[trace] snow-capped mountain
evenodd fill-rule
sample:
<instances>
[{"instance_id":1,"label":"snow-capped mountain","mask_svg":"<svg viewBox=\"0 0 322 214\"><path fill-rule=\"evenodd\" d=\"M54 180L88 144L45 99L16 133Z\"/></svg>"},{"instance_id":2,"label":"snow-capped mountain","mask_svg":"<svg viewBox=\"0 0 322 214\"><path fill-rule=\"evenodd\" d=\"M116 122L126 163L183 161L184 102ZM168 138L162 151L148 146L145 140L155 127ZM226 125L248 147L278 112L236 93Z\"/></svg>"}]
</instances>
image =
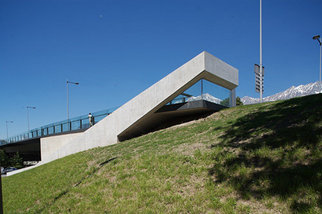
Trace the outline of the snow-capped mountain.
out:
<instances>
[{"instance_id":1,"label":"snow-capped mountain","mask_svg":"<svg viewBox=\"0 0 322 214\"><path fill-rule=\"evenodd\" d=\"M215 103L220 104L220 103L222 100L211 95L207 93L203 94L199 96L196 97L192 96L194 97L190 97L186 100L189 101L203 100L207 100L207 101Z\"/></svg>"},{"instance_id":2,"label":"snow-capped mountain","mask_svg":"<svg viewBox=\"0 0 322 214\"><path fill-rule=\"evenodd\" d=\"M295 97L299 97L308 95L322 93L322 82L316 81L318 82L310 83L305 85L301 85L297 86L298 87L293 86L286 90L270 96L263 98L263 102L268 102L272 101L290 99ZM254 98L246 96L240 99L245 105L250 104L259 103L259 98Z\"/></svg>"}]
</instances>

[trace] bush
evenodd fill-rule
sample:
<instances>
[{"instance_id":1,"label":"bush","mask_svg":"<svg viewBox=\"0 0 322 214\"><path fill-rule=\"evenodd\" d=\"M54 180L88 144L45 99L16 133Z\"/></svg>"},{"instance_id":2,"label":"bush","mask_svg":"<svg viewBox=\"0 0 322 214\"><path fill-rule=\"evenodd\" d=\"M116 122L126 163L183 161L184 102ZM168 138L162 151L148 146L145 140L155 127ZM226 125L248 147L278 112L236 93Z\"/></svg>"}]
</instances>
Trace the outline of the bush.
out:
<instances>
[{"instance_id":1,"label":"bush","mask_svg":"<svg viewBox=\"0 0 322 214\"><path fill-rule=\"evenodd\" d=\"M22 168L23 166L23 161L22 156L21 158L18 152L14 155L15 156L10 157L2 150L0 150L0 166L5 168L9 167Z\"/></svg>"},{"instance_id":2,"label":"bush","mask_svg":"<svg viewBox=\"0 0 322 214\"><path fill-rule=\"evenodd\" d=\"M21 158L18 152L11 158L10 159L10 165L16 168L22 168L23 166L23 161L22 156Z\"/></svg>"},{"instance_id":3,"label":"bush","mask_svg":"<svg viewBox=\"0 0 322 214\"><path fill-rule=\"evenodd\" d=\"M5 168L9 166L10 165L9 160L9 158L6 153L2 150L0 150L0 166Z\"/></svg>"},{"instance_id":4,"label":"bush","mask_svg":"<svg viewBox=\"0 0 322 214\"><path fill-rule=\"evenodd\" d=\"M226 106L228 107L229 105L229 98L227 98L223 100L220 102L221 105ZM240 97L237 97L236 100L236 106L244 105L243 104L243 102L242 102Z\"/></svg>"}]
</instances>

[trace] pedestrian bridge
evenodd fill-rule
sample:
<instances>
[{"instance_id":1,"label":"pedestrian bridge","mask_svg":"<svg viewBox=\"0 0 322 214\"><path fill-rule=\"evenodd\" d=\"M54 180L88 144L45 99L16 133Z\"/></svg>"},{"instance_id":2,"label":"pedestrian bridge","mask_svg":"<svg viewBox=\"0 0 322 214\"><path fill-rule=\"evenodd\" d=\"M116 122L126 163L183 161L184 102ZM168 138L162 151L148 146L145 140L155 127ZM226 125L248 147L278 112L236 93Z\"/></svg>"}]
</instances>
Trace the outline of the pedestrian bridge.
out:
<instances>
[{"instance_id":1,"label":"pedestrian bridge","mask_svg":"<svg viewBox=\"0 0 322 214\"><path fill-rule=\"evenodd\" d=\"M0 149L3 149L8 155L13 155L19 152L20 156L26 161L41 161L41 138L60 137L72 136L87 130L90 126L88 115L81 116L62 121L49 124L9 138L6 142L0 145ZM180 123L201 117L202 117L226 107L201 96L201 98L196 100L189 100L191 95L184 94L172 100L157 112L145 126L138 127L136 131L128 132L127 135L120 136L120 141L121 141L157 130L163 128ZM94 125L104 118L111 114L116 108L112 108L101 111L92 113L94 120Z\"/></svg>"},{"instance_id":2,"label":"pedestrian bridge","mask_svg":"<svg viewBox=\"0 0 322 214\"><path fill-rule=\"evenodd\" d=\"M224 108L224 106L211 100L204 99L202 91L201 94L201 99L191 99L190 95L184 92L198 82L204 80L228 90L229 106L235 106L235 89L238 85L238 70L210 54L206 52L203 52L198 55L120 107L115 110L108 110L93 114L95 122L95 126L89 127L89 121L87 115L76 118L47 125L23 134L12 137L7 140L7 144L0 146L7 152L11 152L18 151L27 157L29 151L37 152L37 158L43 162L47 162L78 152L97 147L111 145L121 141L169 126L201 117Z\"/></svg>"}]
</instances>

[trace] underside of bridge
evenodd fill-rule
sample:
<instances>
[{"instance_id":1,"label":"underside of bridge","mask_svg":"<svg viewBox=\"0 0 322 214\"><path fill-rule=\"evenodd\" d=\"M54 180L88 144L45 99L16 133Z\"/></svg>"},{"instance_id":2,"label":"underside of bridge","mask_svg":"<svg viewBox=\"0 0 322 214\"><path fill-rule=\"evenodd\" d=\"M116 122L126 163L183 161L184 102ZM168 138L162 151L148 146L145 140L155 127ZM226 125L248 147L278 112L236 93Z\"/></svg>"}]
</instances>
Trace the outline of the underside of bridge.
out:
<instances>
[{"instance_id":1,"label":"underside of bridge","mask_svg":"<svg viewBox=\"0 0 322 214\"><path fill-rule=\"evenodd\" d=\"M19 153L20 157L24 158L23 159L23 161L39 161L41 160L40 143L40 138L33 138L35 139L31 139L14 143L2 145L1 144L0 149L1 149L10 157L14 156L17 152Z\"/></svg>"},{"instance_id":2,"label":"underside of bridge","mask_svg":"<svg viewBox=\"0 0 322 214\"><path fill-rule=\"evenodd\" d=\"M198 101L193 101L175 104L169 105L164 106L154 113L147 119L143 119L138 121L131 126L119 135L118 136L118 140L123 141L129 139L155 131L169 127L175 125L190 121L205 117L209 115L226 107L215 103L204 100L196 100Z\"/></svg>"}]
</instances>

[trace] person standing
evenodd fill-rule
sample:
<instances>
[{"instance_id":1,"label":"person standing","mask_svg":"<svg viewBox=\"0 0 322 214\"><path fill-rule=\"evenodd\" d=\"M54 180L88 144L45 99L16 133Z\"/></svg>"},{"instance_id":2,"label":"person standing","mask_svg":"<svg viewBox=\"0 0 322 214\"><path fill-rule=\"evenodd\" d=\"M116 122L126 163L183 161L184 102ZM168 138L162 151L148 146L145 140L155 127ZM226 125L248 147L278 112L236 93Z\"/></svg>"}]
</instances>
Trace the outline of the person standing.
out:
<instances>
[{"instance_id":1,"label":"person standing","mask_svg":"<svg viewBox=\"0 0 322 214\"><path fill-rule=\"evenodd\" d=\"M89 123L90 127L94 125L94 118L92 114L90 112L88 115L89 121Z\"/></svg>"}]
</instances>

